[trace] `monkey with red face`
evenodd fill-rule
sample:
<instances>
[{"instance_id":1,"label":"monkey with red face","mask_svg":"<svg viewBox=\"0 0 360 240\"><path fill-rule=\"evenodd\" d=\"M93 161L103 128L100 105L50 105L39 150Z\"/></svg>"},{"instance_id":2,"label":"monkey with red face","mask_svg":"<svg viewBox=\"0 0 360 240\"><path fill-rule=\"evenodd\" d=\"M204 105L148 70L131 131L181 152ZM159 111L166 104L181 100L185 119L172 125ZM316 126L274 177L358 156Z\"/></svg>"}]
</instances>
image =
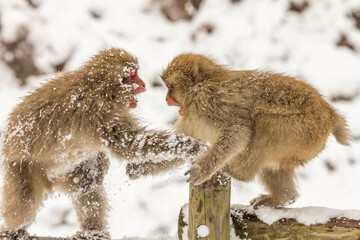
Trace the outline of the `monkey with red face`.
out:
<instances>
[{"instance_id":1,"label":"monkey with red face","mask_svg":"<svg viewBox=\"0 0 360 240\"><path fill-rule=\"evenodd\" d=\"M249 181L258 175L269 194L262 195L252 200L251 204L256 208L261 206L280 207L293 202L298 196L294 182L295 176L295 168L306 164L324 149L328 135L333 134L338 142L343 145L349 145L350 134L344 118L336 112L334 108L324 100L317 90L306 83L285 75L254 71L231 71L204 56L196 54L182 54L173 59L161 76L168 89L166 100L168 104L178 106L180 116L175 125L176 132L198 138L204 142L208 142L212 145L201 157L197 158L190 169L186 174L190 176L188 180L194 184L200 184L209 179L215 172L220 171L240 181ZM172 163L167 161L165 169L157 168L154 163L147 163L135 164L132 168L142 169L145 174L156 174L161 171L171 169ZM173 160L173 166L179 166L179 160Z\"/></svg>"},{"instance_id":2,"label":"monkey with red face","mask_svg":"<svg viewBox=\"0 0 360 240\"><path fill-rule=\"evenodd\" d=\"M20 239L27 236L26 229L33 221L46 193L50 193L56 188L72 196L81 230L73 239L108 239L109 235L106 229L106 221L107 203L102 182L109 166L108 154L112 155L119 159L143 161L164 158L191 158L202 153L206 147L197 140L181 135L175 135L165 131L152 131L139 126L139 125L128 109L137 107L136 95L145 91L145 85L138 75L137 59L122 49L110 49L99 53L80 69L74 72L61 74L37 89L23 100L11 113L7 129L3 135L1 155L5 173L2 194L2 205L1 210L5 225L0 237L12 239Z\"/></svg>"}]
</instances>

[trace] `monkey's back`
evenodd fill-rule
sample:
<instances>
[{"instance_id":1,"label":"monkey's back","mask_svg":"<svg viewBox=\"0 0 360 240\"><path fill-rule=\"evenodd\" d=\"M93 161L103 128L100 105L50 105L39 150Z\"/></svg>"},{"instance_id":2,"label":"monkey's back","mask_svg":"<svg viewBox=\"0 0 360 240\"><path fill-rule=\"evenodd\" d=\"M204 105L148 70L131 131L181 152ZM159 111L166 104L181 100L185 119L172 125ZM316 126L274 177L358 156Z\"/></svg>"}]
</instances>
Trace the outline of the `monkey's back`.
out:
<instances>
[{"instance_id":1,"label":"monkey's back","mask_svg":"<svg viewBox=\"0 0 360 240\"><path fill-rule=\"evenodd\" d=\"M254 122L254 141L256 141L271 154L275 155L280 152L289 152L288 156L292 155L298 159L299 164L303 164L308 160L312 158L323 149L327 138L333 130L333 117L335 113L334 109L325 100L317 90L305 82L280 74L245 71L243 72L237 72L237 78L241 85L246 87L243 93L247 92L247 97L252 99L251 115ZM297 161L290 160L291 164L295 164Z\"/></svg>"},{"instance_id":2,"label":"monkey's back","mask_svg":"<svg viewBox=\"0 0 360 240\"><path fill-rule=\"evenodd\" d=\"M3 153L7 159L15 161L25 160L48 161L51 159L46 159L48 155L56 155L56 152L63 153L66 149L73 148L84 144L81 139L85 139L78 135L78 130L84 127L86 116L86 107L81 99L85 97L85 93L79 85L80 79L76 72L71 74L64 74L48 82L24 98L22 102L13 110L10 116L4 139Z\"/></svg>"},{"instance_id":3,"label":"monkey's back","mask_svg":"<svg viewBox=\"0 0 360 240\"><path fill-rule=\"evenodd\" d=\"M320 120L326 120L321 117L329 115L332 110L331 106L327 103L319 92L314 88L305 82L280 74L252 71L238 71L236 72L232 72L233 76L231 82L234 84L233 89L238 92L237 98L241 101L243 101L251 107L250 111L254 119L259 115L270 115L287 116L296 115L297 117L301 117L305 115L312 115Z\"/></svg>"}]
</instances>

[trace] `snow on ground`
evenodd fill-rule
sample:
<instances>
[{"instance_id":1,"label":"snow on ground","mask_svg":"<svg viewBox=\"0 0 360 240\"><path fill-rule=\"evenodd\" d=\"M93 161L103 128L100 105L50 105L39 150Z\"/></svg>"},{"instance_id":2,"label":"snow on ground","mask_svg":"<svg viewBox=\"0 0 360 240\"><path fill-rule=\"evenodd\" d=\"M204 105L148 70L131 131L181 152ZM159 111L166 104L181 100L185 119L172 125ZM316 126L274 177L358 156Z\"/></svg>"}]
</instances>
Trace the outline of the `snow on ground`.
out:
<instances>
[{"instance_id":1,"label":"snow on ground","mask_svg":"<svg viewBox=\"0 0 360 240\"><path fill-rule=\"evenodd\" d=\"M259 208L258 210L254 210L251 206L237 205L237 204L232 206L232 208L237 210L239 209L243 210L247 213L251 214L255 214L260 220L268 224L272 224L277 221L283 218L289 218L295 219L300 223L308 226L312 224L325 223L332 218L345 217L351 219L360 219L360 210L347 210L331 209L323 207L313 207L291 208L276 209L265 207L267 208Z\"/></svg>"},{"instance_id":2,"label":"snow on ground","mask_svg":"<svg viewBox=\"0 0 360 240\"><path fill-rule=\"evenodd\" d=\"M360 35L360 31L349 16L350 11L360 8L360 3L356 0L333 1L329 0L309 1L310 5L302 14L288 10L288 1L270 0L244 0L234 4L229 1L204 0L199 11L191 22L181 21L174 23L165 19L156 5L149 0L138 1L112 0L105 1L41 0L32 1L40 6L32 9L25 0L0 1L1 39L8 42L15 38L18 26L27 26L30 30L29 40L35 44L35 64L46 74L31 78L27 87L18 87L13 73L4 63L0 61L0 132L4 129L7 117L11 110L30 89L36 87L53 76L53 65L69 58L64 70L68 72L79 67L98 51L105 48L114 47L124 48L138 56L140 67L139 73L149 88L139 99L138 108L133 112L152 128L170 128L178 109L167 106L164 100L166 91L164 87L153 87L151 82L160 82L159 74L174 56L183 52L203 53L234 69L260 69L281 72L300 77L319 89L328 98L358 94L350 101L339 101L333 104L346 116L353 135L357 137L350 148L338 145L333 137L329 138L326 150L307 166L298 171L298 185L300 197L291 207L317 206L342 209L360 209L360 179L358 175L360 168L360 94ZM131 237L165 239L176 236L178 211L188 199L188 185L183 174L188 167L184 166L157 178L147 177L131 182L125 175L125 164L112 159L111 169L106 179L106 188L112 210L109 214L109 230L114 238ZM58 193L46 201L29 231L38 235L65 236L73 234L79 228L69 198ZM245 183L233 181L232 203L247 204L251 199L264 191L257 181ZM345 34L356 50L336 45L341 34ZM215 28L210 34L200 29L205 24L210 24ZM321 215L321 211L313 211L313 215ZM93 17L93 13L101 17Z\"/></svg>"}]
</instances>

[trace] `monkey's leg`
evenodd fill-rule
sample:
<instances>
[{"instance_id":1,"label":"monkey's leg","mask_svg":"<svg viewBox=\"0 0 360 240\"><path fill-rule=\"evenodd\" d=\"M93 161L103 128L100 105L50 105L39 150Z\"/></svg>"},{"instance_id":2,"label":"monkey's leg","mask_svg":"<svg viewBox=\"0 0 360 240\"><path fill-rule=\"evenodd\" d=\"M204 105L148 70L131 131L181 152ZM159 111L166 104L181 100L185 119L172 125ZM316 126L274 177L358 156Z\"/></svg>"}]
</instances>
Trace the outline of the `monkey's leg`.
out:
<instances>
[{"instance_id":1,"label":"monkey's leg","mask_svg":"<svg viewBox=\"0 0 360 240\"><path fill-rule=\"evenodd\" d=\"M293 168L287 168L273 169L267 168L263 169L260 175L260 178L266 189L270 193L267 195L262 195L254 199L250 202L256 210L261 206L280 207L288 205L294 202L298 194L296 188L295 181L295 174Z\"/></svg>"},{"instance_id":2,"label":"monkey's leg","mask_svg":"<svg viewBox=\"0 0 360 240\"><path fill-rule=\"evenodd\" d=\"M185 163L185 159L176 158L173 160L167 160L159 162L151 162L151 161L139 163L128 163L126 167L126 172L130 179L134 180L140 178L141 176L145 176L150 174L154 176L171 170L172 169L177 167Z\"/></svg>"},{"instance_id":3,"label":"monkey's leg","mask_svg":"<svg viewBox=\"0 0 360 240\"><path fill-rule=\"evenodd\" d=\"M5 224L6 233L16 239L22 236L25 238L27 234L26 229L34 220L38 209L43 199L43 195L45 186L41 180L43 179L39 174L40 170L36 164L30 164L24 161L14 162L16 161L6 163L4 179L4 184L2 194L2 214Z\"/></svg>"},{"instance_id":4,"label":"monkey's leg","mask_svg":"<svg viewBox=\"0 0 360 240\"><path fill-rule=\"evenodd\" d=\"M76 234L75 239L100 239L98 240L106 239L110 239L110 236L106 229L107 226L106 217L108 207L104 189L102 185L98 184L97 186L93 186L88 190L84 192L76 192L72 194L72 198L81 227L81 231Z\"/></svg>"},{"instance_id":5,"label":"monkey's leg","mask_svg":"<svg viewBox=\"0 0 360 240\"><path fill-rule=\"evenodd\" d=\"M103 184L104 177L107 172L109 165L109 160L101 151L94 159L90 159L82 163L66 176L66 180L60 187L70 193L77 215L82 230L76 234L72 239L94 239L99 240L106 239L110 239L110 235L106 229L107 226L106 217L108 207Z\"/></svg>"}]
</instances>

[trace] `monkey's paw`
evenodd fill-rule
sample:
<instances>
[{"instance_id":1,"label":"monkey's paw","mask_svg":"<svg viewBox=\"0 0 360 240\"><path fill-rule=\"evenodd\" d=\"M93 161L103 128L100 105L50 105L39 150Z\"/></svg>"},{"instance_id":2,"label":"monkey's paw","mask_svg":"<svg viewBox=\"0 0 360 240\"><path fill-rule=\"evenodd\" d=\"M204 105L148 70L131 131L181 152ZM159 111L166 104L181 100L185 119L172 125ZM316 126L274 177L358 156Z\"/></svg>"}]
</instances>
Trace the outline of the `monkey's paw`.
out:
<instances>
[{"instance_id":1,"label":"monkey's paw","mask_svg":"<svg viewBox=\"0 0 360 240\"><path fill-rule=\"evenodd\" d=\"M208 168L201 167L196 161L195 163L193 163L190 169L186 172L185 171L185 175L189 175L189 177L187 180L187 182L189 182L193 184L194 185L199 185L210 179L212 175L214 172L209 171L211 170L207 170Z\"/></svg>"},{"instance_id":2,"label":"monkey's paw","mask_svg":"<svg viewBox=\"0 0 360 240\"><path fill-rule=\"evenodd\" d=\"M15 230L11 230L1 231L0 234L0 239L3 240L30 240L30 236L26 230L22 229L19 229Z\"/></svg>"},{"instance_id":3,"label":"monkey's paw","mask_svg":"<svg viewBox=\"0 0 360 240\"><path fill-rule=\"evenodd\" d=\"M269 195L264 194L251 200L250 203L253 207L255 209L257 209L261 207L265 207L280 208L291 204L295 202L295 198L289 198L291 199L286 198L282 199L280 198L276 198Z\"/></svg>"},{"instance_id":4,"label":"monkey's paw","mask_svg":"<svg viewBox=\"0 0 360 240\"><path fill-rule=\"evenodd\" d=\"M101 231L97 230L88 230L84 231L80 231L75 234L71 239L74 240L111 240L109 232L104 230Z\"/></svg>"},{"instance_id":5,"label":"monkey's paw","mask_svg":"<svg viewBox=\"0 0 360 240\"><path fill-rule=\"evenodd\" d=\"M149 174L149 173L144 166L140 163L141 164L133 163L128 163L126 166L126 173L129 177L131 180L135 180L140 178L141 176L145 176Z\"/></svg>"}]
</instances>

